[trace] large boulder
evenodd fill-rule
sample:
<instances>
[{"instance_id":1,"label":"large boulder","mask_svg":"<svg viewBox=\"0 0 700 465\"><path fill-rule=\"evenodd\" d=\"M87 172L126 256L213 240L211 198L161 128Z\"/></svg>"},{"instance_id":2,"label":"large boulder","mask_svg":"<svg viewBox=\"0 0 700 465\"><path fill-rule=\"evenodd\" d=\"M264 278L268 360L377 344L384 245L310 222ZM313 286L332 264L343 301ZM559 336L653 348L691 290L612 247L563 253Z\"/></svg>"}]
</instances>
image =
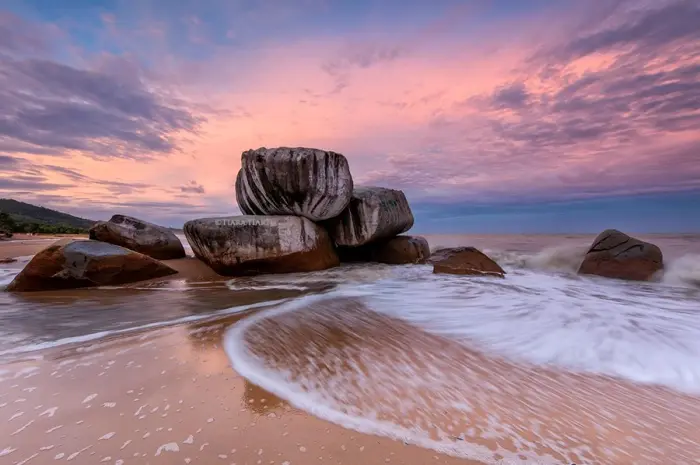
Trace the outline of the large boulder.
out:
<instances>
[{"instance_id":1,"label":"large boulder","mask_svg":"<svg viewBox=\"0 0 700 465\"><path fill-rule=\"evenodd\" d=\"M503 277L506 273L495 261L482 252L473 247L458 247L452 248L441 249L433 253L429 261L434 265L433 273L439 273L466 275Z\"/></svg>"},{"instance_id":2,"label":"large boulder","mask_svg":"<svg viewBox=\"0 0 700 465\"><path fill-rule=\"evenodd\" d=\"M353 182L347 160L342 154L310 148L262 148L243 152L241 159L241 167L236 180L236 193L238 205L243 213L253 215L296 215L305 217L313 221L327 220L340 214L349 203L353 189Z\"/></svg>"},{"instance_id":3,"label":"large boulder","mask_svg":"<svg viewBox=\"0 0 700 465\"><path fill-rule=\"evenodd\" d=\"M597 236L578 270L579 274L587 274L619 279L643 281L648 280L658 271L663 269L663 256L659 246L633 238L617 230L610 229L603 232Z\"/></svg>"},{"instance_id":4,"label":"large boulder","mask_svg":"<svg viewBox=\"0 0 700 465\"><path fill-rule=\"evenodd\" d=\"M420 264L425 263L430 256L430 250L428 242L425 238L417 236L397 236L387 240L382 240L361 246L357 247L338 247L338 253L342 262L375 262L398 265L403 264Z\"/></svg>"},{"instance_id":5,"label":"large boulder","mask_svg":"<svg viewBox=\"0 0 700 465\"><path fill-rule=\"evenodd\" d=\"M177 272L164 264L148 256L111 244L90 240L62 239L36 254L8 286L6 290L20 292L69 289L107 285L118 285L171 275Z\"/></svg>"},{"instance_id":6,"label":"large boulder","mask_svg":"<svg viewBox=\"0 0 700 465\"><path fill-rule=\"evenodd\" d=\"M327 232L321 227L306 218L297 216L243 216L197 219L185 223L184 232L195 255L221 275L238 276L272 273L280 273L314 271L326 269L338 265L339 260Z\"/></svg>"},{"instance_id":7,"label":"large boulder","mask_svg":"<svg viewBox=\"0 0 700 465\"><path fill-rule=\"evenodd\" d=\"M407 231L413 226L414 218L407 200L402 191L379 187L359 187L354 190L351 201L342 214L326 223L331 236L337 245L355 247L363 245L382 239L387 239Z\"/></svg>"},{"instance_id":8,"label":"large boulder","mask_svg":"<svg viewBox=\"0 0 700 465\"><path fill-rule=\"evenodd\" d=\"M89 231L89 238L95 240L124 247L160 260L164 260L182 258L186 256L182 243L171 230L136 218L122 215L115 215L108 221L99 221L92 226Z\"/></svg>"}]
</instances>

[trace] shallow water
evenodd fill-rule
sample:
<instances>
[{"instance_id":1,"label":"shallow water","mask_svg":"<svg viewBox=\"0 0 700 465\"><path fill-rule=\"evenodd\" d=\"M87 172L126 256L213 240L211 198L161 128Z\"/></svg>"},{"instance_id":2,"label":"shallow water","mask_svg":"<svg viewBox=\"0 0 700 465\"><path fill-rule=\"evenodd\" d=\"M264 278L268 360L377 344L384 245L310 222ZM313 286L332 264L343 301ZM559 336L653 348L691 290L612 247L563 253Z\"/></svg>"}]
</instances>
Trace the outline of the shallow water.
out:
<instances>
[{"instance_id":1,"label":"shallow water","mask_svg":"<svg viewBox=\"0 0 700 465\"><path fill-rule=\"evenodd\" d=\"M694 463L700 452L695 431L700 430L700 236L643 236L660 246L665 253L666 269L647 284L578 276L575 272L593 236L430 236L431 247L473 245L492 255L507 271L506 279L434 275L430 266L356 265L314 273L265 276L198 283L175 280L159 286L85 290L20 296L0 293L0 354L5 358L30 356L36 349L140 329L192 321L267 307L234 326L225 337L227 352L234 368L249 379L303 409L352 429L398 438L455 455L493 463L504 458L516 463L663 463ZM0 272L16 273L20 267Z\"/></svg>"}]
</instances>

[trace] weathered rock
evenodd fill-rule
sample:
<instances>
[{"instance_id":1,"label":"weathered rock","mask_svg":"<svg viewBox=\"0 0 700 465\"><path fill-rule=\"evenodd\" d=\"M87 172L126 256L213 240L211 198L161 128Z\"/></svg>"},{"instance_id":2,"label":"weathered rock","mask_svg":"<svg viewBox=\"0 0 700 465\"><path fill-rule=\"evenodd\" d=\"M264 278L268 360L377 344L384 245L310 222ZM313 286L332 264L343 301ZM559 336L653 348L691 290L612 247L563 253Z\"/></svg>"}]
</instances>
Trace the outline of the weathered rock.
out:
<instances>
[{"instance_id":1,"label":"weathered rock","mask_svg":"<svg viewBox=\"0 0 700 465\"><path fill-rule=\"evenodd\" d=\"M15 258L0 258L0 264L8 264L17 262L17 259Z\"/></svg>"},{"instance_id":2,"label":"weathered rock","mask_svg":"<svg viewBox=\"0 0 700 465\"><path fill-rule=\"evenodd\" d=\"M98 241L62 239L35 255L32 259L8 286L6 290L19 292L69 289L105 285L118 285L171 275L177 272L164 264L148 256L114 245Z\"/></svg>"},{"instance_id":3,"label":"weathered rock","mask_svg":"<svg viewBox=\"0 0 700 465\"><path fill-rule=\"evenodd\" d=\"M160 260L164 260L182 258L186 256L182 243L172 231L164 227L131 217L122 215L115 215L108 221L98 221L90 229L88 238L124 247Z\"/></svg>"},{"instance_id":4,"label":"weathered rock","mask_svg":"<svg viewBox=\"0 0 700 465\"><path fill-rule=\"evenodd\" d=\"M342 262L376 262L388 264L416 264L425 263L430 255L430 250L428 242L425 238L417 236L397 236L387 240L380 240L363 246L355 247L338 247L338 253Z\"/></svg>"},{"instance_id":5,"label":"weathered rock","mask_svg":"<svg viewBox=\"0 0 700 465\"><path fill-rule=\"evenodd\" d=\"M578 270L579 274L588 274L620 279L641 281L648 280L658 271L663 268L663 256L659 246L633 238L617 230L610 229L603 232L597 236Z\"/></svg>"},{"instance_id":6,"label":"weathered rock","mask_svg":"<svg viewBox=\"0 0 700 465\"><path fill-rule=\"evenodd\" d=\"M297 216L254 216L244 215L220 218L208 218L189 221L184 226L185 235L196 256L221 275L238 276L272 273L284 273L322 270L339 265L339 259L325 230L306 218Z\"/></svg>"},{"instance_id":7,"label":"weathered rock","mask_svg":"<svg viewBox=\"0 0 700 465\"><path fill-rule=\"evenodd\" d=\"M354 190L352 198L347 208L337 217L327 222L326 225L332 238L338 246L347 246L356 247L382 239L387 239L407 231L413 226L414 218L407 200L402 191L378 187L359 187Z\"/></svg>"},{"instance_id":8,"label":"weathered rock","mask_svg":"<svg viewBox=\"0 0 700 465\"><path fill-rule=\"evenodd\" d=\"M431 256L430 261L434 266L433 273L440 273L481 276L485 275L503 277L506 273L498 264L484 253L473 247L459 247L455 248L440 249Z\"/></svg>"},{"instance_id":9,"label":"weathered rock","mask_svg":"<svg viewBox=\"0 0 700 465\"><path fill-rule=\"evenodd\" d=\"M340 214L349 203L353 189L353 182L347 160L342 154L310 148L297 148L279 147L244 151L241 158L241 167L236 180L236 193L238 205L243 213L253 215L296 215L305 217L313 221L327 220Z\"/></svg>"}]
</instances>

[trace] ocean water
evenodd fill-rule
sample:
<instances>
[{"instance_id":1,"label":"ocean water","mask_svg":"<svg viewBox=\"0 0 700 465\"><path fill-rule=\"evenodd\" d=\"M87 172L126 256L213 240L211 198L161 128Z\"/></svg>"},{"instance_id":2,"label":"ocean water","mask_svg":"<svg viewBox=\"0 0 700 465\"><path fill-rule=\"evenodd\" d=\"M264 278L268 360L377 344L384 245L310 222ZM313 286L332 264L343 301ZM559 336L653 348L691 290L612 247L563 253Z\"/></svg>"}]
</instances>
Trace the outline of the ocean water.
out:
<instances>
[{"instance_id":1,"label":"ocean water","mask_svg":"<svg viewBox=\"0 0 700 465\"><path fill-rule=\"evenodd\" d=\"M233 368L253 382L313 414L359 431L393 437L454 455L495 463L562 463L562 457L578 463L597 463L602 454L611 463L657 463L655 457L665 457L669 463L693 463L700 454L700 443L691 441L685 427L700 428L697 417L680 418L694 409L671 403L628 386L615 395L607 393L610 378L623 384L674 393L682 399L700 399L700 236L682 235L640 236L662 247L667 267L651 282L637 283L576 275L576 270L594 236L464 236L427 236L432 248L473 244L493 257L507 272L506 279L434 275L430 265L351 265L316 273L275 275L197 283L175 280L163 286L89 290L21 296L0 293L0 358L33 357L37 349L250 310L251 314L226 332L224 344ZM642 429L631 429L615 440L616 448L600 449L591 444L591 436L603 440L612 434L601 419L606 415L639 416L631 399L653 405L645 410ZM670 412L680 416L678 430L670 430L661 419ZM7 282L22 266L0 269L0 280ZM555 391L537 387L542 378L560 386ZM632 450L641 455L639 461L618 461ZM514 446L493 448L503 440ZM553 425L551 418L568 418Z\"/></svg>"}]
</instances>

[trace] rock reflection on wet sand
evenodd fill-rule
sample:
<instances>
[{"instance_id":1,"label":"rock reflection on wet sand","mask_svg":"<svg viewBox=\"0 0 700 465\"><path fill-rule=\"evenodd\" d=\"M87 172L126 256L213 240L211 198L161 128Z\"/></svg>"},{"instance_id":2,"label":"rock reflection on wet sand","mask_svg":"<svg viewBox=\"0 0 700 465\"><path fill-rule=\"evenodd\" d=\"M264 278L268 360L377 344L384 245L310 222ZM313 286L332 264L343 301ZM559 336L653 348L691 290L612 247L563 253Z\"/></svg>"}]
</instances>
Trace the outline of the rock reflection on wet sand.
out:
<instances>
[{"instance_id":1,"label":"rock reflection on wet sand","mask_svg":"<svg viewBox=\"0 0 700 465\"><path fill-rule=\"evenodd\" d=\"M465 464L459 460L392 440L359 434L322 421L296 409L235 373L221 347L222 330L241 316L234 316L222 320L97 341L91 344L43 352L43 360L3 364L0 371L0 465L39 465L68 462L76 465L115 464L278 464L367 464L406 463Z\"/></svg>"},{"instance_id":2,"label":"rock reflection on wet sand","mask_svg":"<svg viewBox=\"0 0 700 465\"><path fill-rule=\"evenodd\" d=\"M243 337L237 341L226 341L244 376L274 382L269 387L325 418L363 430L399 436L455 454L494 463L661 464L695 464L700 456L700 399L655 386L643 386L601 376L582 375L517 364L480 354L449 340L423 332L397 320L371 312L356 300L350 299L318 302L293 311L268 317L262 313L252 317L231 333L230 338ZM247 359L239 366L235 357Z\"/></svg>"}]
</instances>

